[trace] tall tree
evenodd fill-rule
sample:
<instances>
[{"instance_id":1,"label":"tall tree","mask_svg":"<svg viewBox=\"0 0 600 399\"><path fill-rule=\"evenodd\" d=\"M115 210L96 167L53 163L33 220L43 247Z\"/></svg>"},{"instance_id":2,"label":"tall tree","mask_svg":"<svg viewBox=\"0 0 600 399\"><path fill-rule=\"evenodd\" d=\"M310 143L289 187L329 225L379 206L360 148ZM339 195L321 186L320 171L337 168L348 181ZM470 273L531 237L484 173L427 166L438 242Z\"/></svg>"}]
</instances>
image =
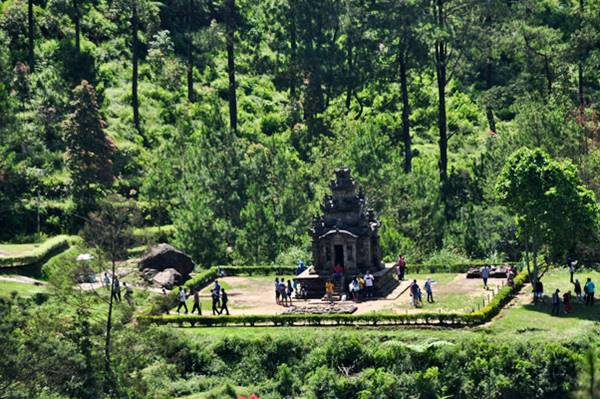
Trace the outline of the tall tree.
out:
<instances>
[{"instance_id":1,"label":"tall tree","mask_svg":"<svg viewBox=\"0 0 600 399\"><path fill-rule=\"evenodd\" d=\"M557 162L540 149L533 150L522 148L511 155L505 164L499 176L496 186L496 190L499 201L515 216L520 239L524 245L526 262L529 278L533 285L542 278L549 265L542 266L538 260L540 252L545 249L551 259L574 250L579 242L593 239L598 228L599 209L593 193L582 185L576 169L570 162Z\"/></svg>"},{"instance_id":2,"label":"tall tree","mask_svg":"<svg viewBox=\"0 0 600 399\"><path fill-rule=\"evenodd\" d=\"M404 145L404 171L408 173L412 170L412 138L410 132L410 105L408 83L408 74L410 69L421 63L425 55L425 49L422 32L422 24L425 22L422 17L422 9L425 3L421 0L410 0L399 3L389 0L374 3L373 13L375 18L374 24L378 26L378 31L381 36L381 42L385 45L381 63L383 67L382 75L386 78L393 76L399 80L400 84L402 111L401 115L402 127L401 139ZM396 61L390 64L389 60Z\"/></svg>"},{"instance_id":3,"label":"tall tree","mask_svg":"<svg viewBox=\"0 0 600 399\"><path fill-rule=\"evenodd\" d=\"M236 84L235 65L235 44L236 22L236 9L235 0L225 0L225 14L226 34L227 68L229 87L229 92L228 96L229 104L230 129L235 132L237 131L237 125L238 121L237 110Z\"/></svg>"},{"instance_id":4,"label":"tall tree","mask_svg":"<svg viewBox=\"0 0 600 399\"><path fill-rule=\"evenodd\" d=\"M138 86L139 75L138 71L139 65L139 54L138 56L139 39L138 35L139 25L138 4L137 0L131 0L131 40L132 82L131 89L132 103L134 127L142 137L146 146L148 145L147 139L142 131L140 123L139 109Z\"/></svg>"},{"instance_id":5,"label":"tall tree","mask_svg":"<svg viewBox=\"0 0 600 399\"><path fill-rule=\"evenodd\" d=\"M35 69L34 46L34 25L33 4L33 0L28 0L28 57L29 67L32 73Z\"/></svg>"},{"instance_id":6,"label":"tall tree","mask_svg":"<svg viewBox=\"0 0 600 399\"><path fill-rule=\"evenodd\" d=\"M194 60L193 55L194 55L193 36L193 26L192 22L195 9L194 8L194 0L188 0L187 21L187 65L187 96L189 102L194 102L195 98L194 92L193 71Z\"/></svg>"},{"instance_id":7,"label":"tall tree","mask_svg":"<svg viewBox=\"0 0 600 399\"><path fill-rule=\"evenodd\" d=\"M104 346L104 393L114 395L115 385L111 366L112 334L112 323L114 303L113 299L115 287L116 263L119 259L124 259L127 255L127 250L133 242L133 228L139 220L139 214L134 206L120 197L113 195L102 201L98 211L90 214L84 227L83 235L86 243L111 262L111 273L112 283L110 289L110 296L108 305Z\"/></svg>"},{"instance_id":8,"label":"tall tree","mask_svg":"<svg viewBox=\"0 0 600 399\"><path fill-rule=\"evenodd\" d=\"M72 112L68 115L63 125L65 133L65 142L67 150L67 165L71 174L72 182L71 186L73 195L79 215L85 215L91 210L95 208L96 199L112 182L113 177L112 170L112 157L114 146L104 132L105 123L101 116L94 87L85 80L73 90L73 99L71 103Z\"/></svg>"}]
</instances>

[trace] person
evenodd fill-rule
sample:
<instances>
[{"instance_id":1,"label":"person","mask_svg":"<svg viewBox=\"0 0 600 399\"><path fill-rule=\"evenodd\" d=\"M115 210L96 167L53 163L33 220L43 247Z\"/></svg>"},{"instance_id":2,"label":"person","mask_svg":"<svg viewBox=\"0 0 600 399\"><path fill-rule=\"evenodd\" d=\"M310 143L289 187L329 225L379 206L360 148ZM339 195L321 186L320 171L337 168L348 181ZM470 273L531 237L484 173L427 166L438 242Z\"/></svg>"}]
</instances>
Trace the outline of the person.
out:
<instances>
[{"instance_id":1,"label":"person","mask_svg":"<svg viewBox=\"0 0 600 399\"><path fill-rule=\"evenodd\" d=\"M417 288L417 300L420 305L422 305L423 301L422 303L422 291L420 287L418 285Z\"/></svg>"},{"instance_id":2,"label":"person","mask_svg":"<svg viewBox=\"0 0 600 399\"><path fill-rule=\"evenodd\" d=\"M488 288L488 284L487 284L490 273L490 269L489 265L484 265L481 270L481 276L483 280L483 284L485 289L487 290Z\"/></svg>"},{"instance_id":3,"label":"person","mask_svg":"<svg viewBox=\"0 0 600 399\"><path fill-rule=\"evenodd\" d=\"M198 314L201 315L202 315L201 307L200 303L199 292L196 288L196 290L194 290L193 299L193 307L191 313L193 314L197 309Z\"/></svg>"},{"instance_id":4,"label":"person","mask_svg":"<svg viewBox=\"0 0 600 399\"><path fill-rule=\"evenodd\" d=\"M415 307L419 305L419 293L420 289L417 283L417 282L416 278L412 283L410 287L410 291L412 298L412 302Z\"/></svg>"},{"instance_id":5,"label":"person","mask_svg":"<svg viewBox=\"0 0 600 399\"><path fill-rule=\"evenodd\" d=\"M560 290L558 288L552 296L552 310L551 314L554 315L559 316L560 310L560 298L559 294Z\"/></svg>"},{"instance_id":6,"label":"person","mask_svg":"<svg viewBox=\"0 0 600 399\"><path fill-rule=\"evenodd\" d=\"M568 290L563 296L564 312L566 314L570 313L572 311L572 307L571 300L572 299L570 290L569 292Z\"/></svg>"},{"instance_id":7,"label":"person","mask_svg":"<svg viewBox=\"0 0 600 399\"><path fill-rule=\"evenodd\" d=\"M275 292L276 304L280 304L280 295L279 282L279 278L275 278L274 286Z\"/></svg>"},{"instance_id":8,"label":"person","mask_svg":"<svg viewBox=\"0 0 600 399\"><path fill-rule=\"evenodd\" d=\"M406 263L404 255L400 255L398 258L397 263L397 270L399 282L404 280L404 278L406 270Z\"/></svg>"},{"instance_id":9,"label":"person","mask_svg":"<svg viewBox=\"0 0 600 399\"><path fill-rule=\"evenodd\" d=\"M325 289L327 298L330 303L333 304L333 300L334 284L332 280L330 279L328 279L325 285Z\"/></svg>"},{"instance_id":10,"label":"person","mask_svg":"<svg viewBox=\"0 0 600 399\"><path fill-rule=\"evenodd\" d=\"M294 293L294 289L293 289L291 280L289 279L288 278L287 291L287 298L289 302L289 305L292 305L292 294Z\"/></svg>"},{"instance_id":11,"label":"person","mask_svg":"<svg viewBox=\"0 0 600 399\"><path fill-rule=\"evenodd\" d=\"M303 260L299 260L298 263L298 265L296 269L296 275L300 275L306 269L305 264Z\"/></svg>"},{"instance_id":12,"label":"person","mask_svg":"<svg viewBox=\"0 0 600 399\"><path fill-rule=\"evenodd\" d=\"M566 260L568 269L569 269L570 275L570 283L573 283L574 271L574 266L571 260L571 256L567 256Z\"/></svg>"},{"instance_id":13,"label":"person","mask_svg":"<svg viewBox=\"0 0 600 399\"><path fill-rule=\"evenodd\" d=\"M220 314L219 306L220 304L220 298L219 294L214 288L211 290L212 308L212 312L213 316L216 315Z\"/></svg>"},{"instance_id":14,"label":"person","mask_svg":"<svg viewBox=\"0 0 600 399\"><path fill-rule=\"evenodd\" d=\"M282 278L279 284L278 288L280 295L281 304L282 304L287 307L288 303L286 291L286 285L285 280L286 279Z\"/></svg>"},{"instance_id":15,"label":"person","mask_svg":"<svg viewBox=\"0 0 600 399\"><path fill-rule=\"evenodd\" d=\"M178 298L179 304L177 309L177 313L180 313L180 309L183 307L185 310L185 314L187 314L188 310L186 302L187 296L184 288L180 286L179 289Z\"/></svg>"},{"instance_id":16,"label":"person","mask_svg":"<svg viewBox=\"0 0 600 399\"><path fill-rule=\"evenodd\" d=\"M113 282L114 287L113 290L112 296L115 301L120 303L121 301L121 295L120 284L119 280L117 276L115 276Z\"/></svg>"},{"instance_id":17,"label":"person","mask_svg":"<svg viewBox=\"0 0 600 399\"><path fill-rule=\"evenodd\" d=\"M104 286L107 288L105 289L110 289L110 286L111 280L107 272L105 270L103 278Z\"/></svg>"},{"instance_id":18,"label":"person","mask_svg":"<svg viewBox=\"0 0 600 399\"><path fill-rule=\"evenodd\" d=\"M225 273L220 265L219 267L218 265L217 270L217 275L220 279L221 278L225 276Z\"/></svg>"},{"instance_id":19,"label":"person","mask_svg":"<svg viewBox=\"0 0 600 399\"><path fill-rule=\"evenodd\" d=\"M349 285L349 290L352 297L352 298L355 302L358 301L358 297L360 289L360 286L356 276L355 276L352 280Z\"/></svg>"},{"instance_id":20,"label":"person","mask_svg":"<svg viewBox=\"0 0 600 399\"><path fill-rule=\"evenodd\" d=\"M366 284L366 283L362 275L361 276L360 274L356 276L356 278L358 285L358 289L357 293L359 301L365 294Z\"/></svg>"},{"instance_id":21,"label":"person","mask_svg":"<svg viewBox=\"0 0 600 399\"><path fill-rule=\"evenodd\" d=\"M227 305L228 301L228 296L224 289L222 289L221 292L221 308L219 312L219 314L222 314L223 311L225 311L227 315L230 315Z\"/></svg>"},{"instance_id":22,"label":"person","mask_svg":"<svg viewBox=\"0 0 600 399\"><path fill-rule=\"evenodd\" d=\"M541 300L542 304L544 302L543 295L544 290L542 281L540 280L539 279L536 283L534 293L534 299L537 303L537 300Z\"/></svg>"},{"instance_id":23,"label":"person","mask_svg":"<svg viewBox=\"0 0 600 399\"><path fill-rule=\"evenodd\" d=\"M125 294L124 296L129 306L133 306L132 296L133 292L132 288L125 282L124 281L123 286L125 290Z\"/></svg>"},{"instance_id":24,"label":"person","mask_svg":"<svg viewBox=\"0 0 600 399\"><path fill-rule=\"evenodd\" d=\"M221 288L222 288L218 280L215 280L215 284L213 289L215 290L218 295L220 295Z\"/></svg>"},{"instance_id":25,"label":"person","mask_svg":"<svg viewBox=\"0 0 600 399\"><path fill-rule=\"evenodd\" d=\"M335 265L334 270L333 276L335 281L338 281L342 279L344 269L339 263Z\"/></svg>"},{"instance_id":26,"label":"person","mask_svg":"<svg viewBox=\"0 0 600 399\"><path fill-rule=\"evenodd\" d=\"M304 284L300 284L300 298L305 299L307 299L308 293L306 288Z\"/></svg>"},{"instance_id":27,"label":"person","mask_svg":"<svg viewBox=\"0 0 600 399\"><path fill-rule=\"evenodd\" d=\"M507 284L509 287L513 287L514 285L514 272L513 268L509 266L509 267L507 270Z\"/></svg>"},{"instance_id":28,"label":"person","mask_svg":"<svg viewBox=\"0 0 600 399\"><path fill-rule=\"evenodd\" d=\"M594 305L595 285L592 281L588 276L584 289L586 293L585 305L587 306L588 305L592 306Z\"/></svg>"},{"instance_id":29,"label":"person","mask_svg":"<svg viewBox=\"0 0 600 399\"><path fill-rule=\"evenodd\" d=\"M578 279L575 279L574 286L574 292L579 303L583 303L582 288L580 283Z\"/></svg>"},{"instance_id":30,"label":"person","mask_svg":"<svg viewBox=\"0 0 600 399\"><path fill-rule=\"evenodd\" d=\"M365 285L366 297L371 298L373 297L374 285L374 277L370 272L368 270L364 277Z\"/></svg>"},{"instance_id":31,"label":"person","mask_svg":"<svg viewBox=\"0 0 600 399\"><path fill-rule=\"evenodd\" d=\"M430 303L434 303L432 289L432 283L431 278L427 278L424 285L424 288L427 294L427 302Z\"/></svg>"}]
</instances>

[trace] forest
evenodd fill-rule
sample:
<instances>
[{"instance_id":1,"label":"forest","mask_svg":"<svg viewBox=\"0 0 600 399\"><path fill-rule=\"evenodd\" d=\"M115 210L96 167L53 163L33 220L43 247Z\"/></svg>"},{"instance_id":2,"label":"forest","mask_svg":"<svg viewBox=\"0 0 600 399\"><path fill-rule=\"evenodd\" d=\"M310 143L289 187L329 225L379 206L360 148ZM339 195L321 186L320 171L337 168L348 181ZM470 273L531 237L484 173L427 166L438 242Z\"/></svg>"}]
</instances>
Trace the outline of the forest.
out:
<instances>
[{"instance_id":1,"label":"forest","mask_svg":"<svg viewBox=\"0 0 600 399\"><path fill-rule=\"evenodd\" d=\"M584 187L600 195L600 165L598 108L600 63L600 1L412 0L240 1L178 0L155 2L144 0L4 0L1 5L0 34L0 120L0 240L77 232L88 212L111 192L136 201L148 226L175 224L175 241L201 264L265 264L308 256L308 228L336 167L348 165L383 222L382 245L389 258L402 253L415 262L442 259L518 259L521 250L512 216L506 212L495 193L496 175L512 152L522 147L540 148L554 160L573 164ZM554 259L572 250L591 260L599 258L598 234L586 235L589 240L548 255Z\"/></svg>"},{"instance_id":2,"label":"forest","mask_svg":"<svg viewBox=\"0 0 600 399\"><path fill-rule=\"evenodd\" d=\"M600 398L599 312L576 301L574 313L550 317L550 295L572 289L573 273L583 282L600 280L600 0L0 0L0 349L0 398L84 398L275 399ZM244 304L239 297L256 293L271 297L272 280L283 275L291 282L298 261L312 262L310 226L329 193L335 169L347 166L380 224L377 241L387 266L403 254L409 279L436 278L436 304L420 310L402 298L355 317L335 325L286 324L283 307ZM194 267L184 288L203 294L204 316L175 314L176 286L169 294L142 281L139 256L158 242L167 242L190 256ZM514 267L517 283L497 280L491 290L465 278L468 267L487 264ZM208 315L209 288L220 277L231 296L232 316ZM94 259L92 275L112 271L108 284L85 289L81 259ZM116 274L133 288L133 299L113 300ZM547 287L540 305L530 294L542 279ZM469 321L460 327L443 323L448 319ZM378 324L383 315L403 325ZM274 322L245 325L252 317ZM573 266L570 282L564 268Z\"/></svg>"}]
</instances>

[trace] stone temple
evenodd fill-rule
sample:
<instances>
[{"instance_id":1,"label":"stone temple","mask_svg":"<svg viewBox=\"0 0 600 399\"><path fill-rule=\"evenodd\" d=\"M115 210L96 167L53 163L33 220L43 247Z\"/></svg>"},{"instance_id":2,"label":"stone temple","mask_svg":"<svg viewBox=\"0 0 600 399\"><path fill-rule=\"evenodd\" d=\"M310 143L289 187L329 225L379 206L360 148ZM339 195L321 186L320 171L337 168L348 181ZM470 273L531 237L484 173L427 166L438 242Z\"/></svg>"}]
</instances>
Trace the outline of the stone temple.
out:
<instances>
[{"instance_id":1,"label":"stone temple","mask_svg":"<svg viewBox=\"0 0 600 399\"><path fill-rule=\"evenodd\" d=\"M307 288L309 297L320 297L325 293L325 281L332 277L335 265L340 265L344 271L344 277L336 286L336 290L339 296L347 291L347 285L356 274L365 274L368 270L374 275L376 292L380 295L385 295L397 285L391 266L386 268L381 259L382 257L378 234L381 224L376 218L374 210L368 209L365 196L362 189L356 192L356 184L352 178L349 168L340 168L335 170L335 180L331 182L330 186L332 193L325 196L321 206L322 214L314 217L311 231L312 235L312 251L313 261L312 266L298 276L297 280Z\"/></svg>"}]
</instances>

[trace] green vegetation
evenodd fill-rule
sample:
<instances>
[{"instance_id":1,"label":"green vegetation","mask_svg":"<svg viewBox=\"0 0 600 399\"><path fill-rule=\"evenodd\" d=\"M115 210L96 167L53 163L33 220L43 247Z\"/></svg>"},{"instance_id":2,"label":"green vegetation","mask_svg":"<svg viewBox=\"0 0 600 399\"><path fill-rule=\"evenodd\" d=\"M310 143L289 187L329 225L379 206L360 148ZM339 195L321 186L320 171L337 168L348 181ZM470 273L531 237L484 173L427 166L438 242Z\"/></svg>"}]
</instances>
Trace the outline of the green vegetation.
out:
<instances>
[{"instance_id":1,"label":"green vegetation","mask_svg":"<svg viewBox=\"0 0 600 399\"><path fill-rule=\"evenodd\" d=\"M531 281L542 280L547 290L572 288L561 273L549 268L573 258L599 284L600 236L600 0L481 1L477 0L90 0L0 0L0 242L1 273L25 272L24 265L39 267L48 286L35 286L18 279L0 279L0 348L8 348L0 359L0 398L224 398L257 393L262 399L299 398L535 398L598 397L598 312L579 306L568 316L550 317L548 303L529 305L529 284L519 294L506 287L482 310L454 315L463 298L449 294L442 314L334 316L239 316L208 318L165 316L176 296L135 291L136 306L114 302L108 291L83 291L77 283L84 266L73 260L77 251L95 251L91 271L105 270L109 259L113 277L119 262L143 252L151 243L167 241L191 255L199 268L185 288L200 289L215 279L218 264L228 274L270 275L291 272L298 259L311 260L309 227L336 167L348 166L381 222L380 242L386 262L406 254L409 273L458 273L474 264L511 262L522 266ZM202 324L258 324L253 327L177 328L178 322ZM431 318L437 327L372 325L379 322L418 323ZM309 327L277 328L257 325L307 323ZM316 328L317 321L341 326ZM521 273L516 286L526 284ZM463 328L443 328L453 322Z\"/></svg>"}]
</instances>

